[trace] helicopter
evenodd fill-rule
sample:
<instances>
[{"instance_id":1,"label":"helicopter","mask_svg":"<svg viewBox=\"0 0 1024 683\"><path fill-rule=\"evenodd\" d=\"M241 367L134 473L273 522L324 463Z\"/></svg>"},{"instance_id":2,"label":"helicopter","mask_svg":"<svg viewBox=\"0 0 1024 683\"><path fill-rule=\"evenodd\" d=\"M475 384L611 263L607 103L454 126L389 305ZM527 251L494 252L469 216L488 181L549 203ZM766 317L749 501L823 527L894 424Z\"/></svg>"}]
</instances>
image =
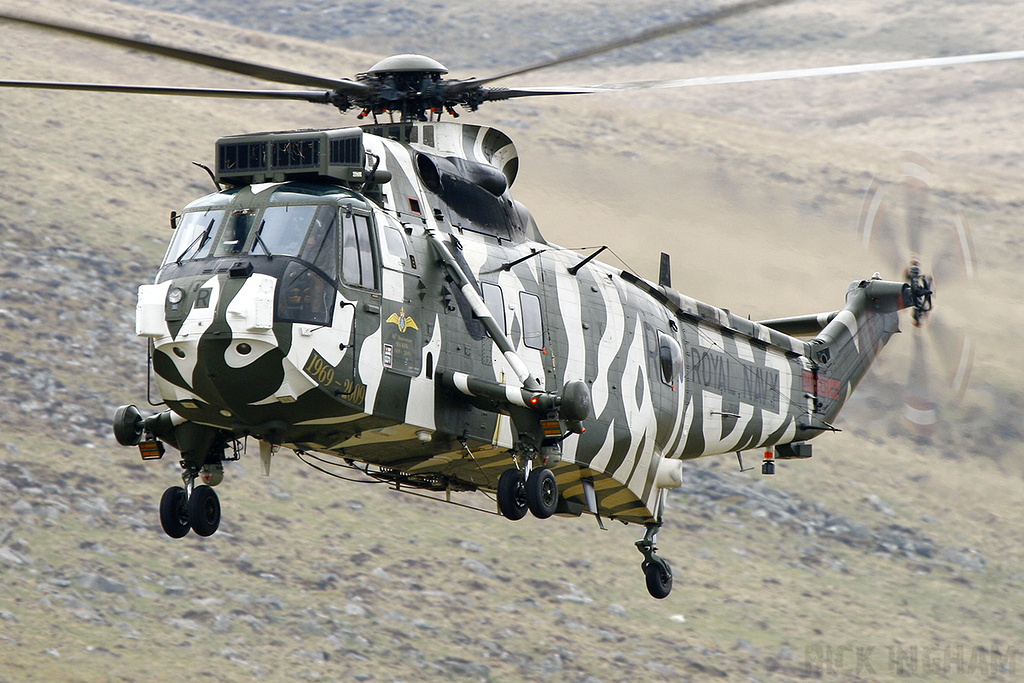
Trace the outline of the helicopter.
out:
<instances>
[{"instance_id":1,"label":"helicopter","mask_svg":"<svg viewBox=\"0 0 1024 683\"><path fill-rule=\"evenodd\" d=\"M763 474L774 474L776 460L808 459L813 438L833 430L837 414L884 346L900 329L900 310L910 310L916 324L932 309L932 279L919 268L907 267L902 280L887 281L877 274L849 284L842 309L754 322L673 290L670 256L663 254L657 283L547 241L531 213L509 193L520 168L512 138L490 126L456 122L456 106L473 111L488 102L535 96L572 95L1023 58L1016 52L726 77L594 86L502 88L491 83L781 4L786 0L756 0L715 10L627 38L484 78L448 79L446 67L428 56L405 54L386 58L352 80L304 74L37 18L0 13L2 19L305 89L240 90L6 80L0 86L184 96L300 100L359 112L360 126L238 134L216 140L214 167L207 169L218 189L171 214L172 237L153 283L139 286L135 332L146 341L151 373L164 410L146 416L134 404L119 407L112 418L116 441L138 449L143 460L160 460L169 446L179 452L183 484L166 489L158 507L162 529L173 538L214 535L222 518L216 487L249 438L258 442L262 472L269 477L275 452L287 447L312 465L354 470L403 490L444 494L481 491L495 496L498 513L510 520L588 515L645 527L637 546L647 588L653 598L667 598L674 582L670 563L656 552L667 490L681 486L684 460L758 450Z\"/></svg>"}]
</instances>

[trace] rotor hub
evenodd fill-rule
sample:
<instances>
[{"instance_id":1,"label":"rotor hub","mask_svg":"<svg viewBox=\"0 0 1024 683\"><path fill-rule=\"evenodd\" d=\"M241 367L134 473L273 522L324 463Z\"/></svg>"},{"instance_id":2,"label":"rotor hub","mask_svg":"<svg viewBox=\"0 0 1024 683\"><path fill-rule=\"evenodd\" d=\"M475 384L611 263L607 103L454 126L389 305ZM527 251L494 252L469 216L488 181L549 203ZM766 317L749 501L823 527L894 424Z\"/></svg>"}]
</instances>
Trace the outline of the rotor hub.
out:
<instances>
[{"instance_id":1,"label":"rotor hub","mask_svg":"<svg viewBox=\"0 0 1024 683\"><path fill-rule=\"evenodd\" d=\"M906 280L910 287L913 310L913 323L916 327L920 327L925 317L933 308L932 296L934 292L932 288L933 278L923 273L918 258L912 258L906 270Z\"/></svg>"},{"instance_id":2,"label":"rotor hub","mask_svg":"<svg viewBox=\"0 0 1024 683\"><path fill-rule=\"evenodd\" d=\"M380 77L389 74L410 73L435 74L439 75L448 74L448 69L438 61L424 55L412 54L401 54L390 56L378 62L366 72L367 75Z\"/></svg>"},{"instance_id":3,"label":"rotor hub","mask_svg":"<svg viewBox=\"0 0 1024 683\"><path fill-rule=\"evenodd\" d=\"M452 96L443 77L449 71L444 65L430 57L414 54L400 54L385 58L357 77L360 82L371 87L371 91L364 97L353 100L364 109L361 116L398 112L403 121L427 121L427 113L446 111L454 115L453 106L467 103L464 97Z\"/></svg>"}]
</instances>

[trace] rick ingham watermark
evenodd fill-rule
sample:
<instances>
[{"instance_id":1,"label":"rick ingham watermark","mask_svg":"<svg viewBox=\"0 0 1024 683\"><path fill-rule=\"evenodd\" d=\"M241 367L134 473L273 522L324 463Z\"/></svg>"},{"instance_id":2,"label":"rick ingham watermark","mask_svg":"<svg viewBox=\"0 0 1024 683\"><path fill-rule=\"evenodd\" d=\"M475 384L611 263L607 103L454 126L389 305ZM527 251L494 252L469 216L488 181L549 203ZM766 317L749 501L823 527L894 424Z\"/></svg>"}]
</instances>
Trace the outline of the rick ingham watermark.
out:
<instances>
[{"instance_id":1,"label":"rick ingham watermark","mask_svg":"<svg viewBox=\"0 0 1024 683\"><path fill-rule=\"evenodd\" d=\"M812 643L805 646L803 665L810 674L826 675L843 673L861 675L884 674L899 677L957 676L961 675L984 676L1003 674L1013 675L1022 670L1024 662L1024 650L1005 643L928 645L896 643L890 644L838 644Z\"/></svg>"}]
</instances>

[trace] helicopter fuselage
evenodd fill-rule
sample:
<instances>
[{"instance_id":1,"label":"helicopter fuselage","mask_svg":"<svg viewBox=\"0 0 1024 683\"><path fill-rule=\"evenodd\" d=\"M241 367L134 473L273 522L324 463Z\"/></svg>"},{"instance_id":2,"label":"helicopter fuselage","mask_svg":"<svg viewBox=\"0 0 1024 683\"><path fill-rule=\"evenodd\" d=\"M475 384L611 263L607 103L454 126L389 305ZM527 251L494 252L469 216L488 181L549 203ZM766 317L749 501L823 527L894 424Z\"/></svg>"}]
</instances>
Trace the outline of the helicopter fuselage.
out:
<instances>
[{"instance_id":1,"label":"helicopter fuselage","mask_svg":"<svg viewBox=\"0 0 1024 683\"><path fill-rule=\"evenodd\" d=\"M136 332L149 339L157 385L175 426L190 422L232 437L251 436L268 444L328 454L385 471L405 485L444 490L492 490L514 460L538 458L557 475L560 513L594 512L626 522L650 523L660 516L660 489L679 485L682 459L799 443L825 431L881 346L898 330L897 310L905 305L902 283L854 282L844 311L787 324L821 332L811 341L736 316L544 241L528 212L507 194L517 166L512 141L490 128L428 123L349 129L339 138L361 147L356 167L330 177L294 172L295 159L314 164L314 155L289 133L291 173L274 173L274 140L263 160L250 148L219 146L218 177L231 179L232 163L244 182L190 203L182 213L155 284L140 287ZM209 449L172 440L196 468L209 460ZM558 409L574 398L584 412ZM789 446L779 457L800 457L803 451ZM868 304L851 305L859 291L867 292Z\"/></svg>"}]
</instances>

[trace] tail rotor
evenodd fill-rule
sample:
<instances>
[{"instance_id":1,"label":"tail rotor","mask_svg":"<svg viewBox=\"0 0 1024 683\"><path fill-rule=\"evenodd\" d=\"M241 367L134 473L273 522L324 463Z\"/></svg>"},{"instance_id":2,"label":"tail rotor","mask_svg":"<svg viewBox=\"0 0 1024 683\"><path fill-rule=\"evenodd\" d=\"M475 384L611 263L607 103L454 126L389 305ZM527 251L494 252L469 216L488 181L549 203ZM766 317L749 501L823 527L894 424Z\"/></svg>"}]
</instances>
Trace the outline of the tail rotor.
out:
<instances>
[{"instance_id":1,"label":"tail rotor","mask_svg":"<svg viewBox=\"0 0 1024 683\"><path fill-rule=\"evenodd\" d=\"M912 152L904 152L901 157L902 192L896 192L880 179L874 179L866 192L861 212L860 233L862 244L884 258L895 273L902 269L904 281L910 286L912 301L913 342L902 411L904 426L918 439L929 439L941 421L940 406L955 404L961 400L967 387L973 362L973 347L969 335L958 326L947 322L949 310L935 310L936 279L940 285L950 286L959 281L969 283L975 276L976 266L969 226L964 216L958 214L949 220L933 209L931 183L934 167L927 158ZM947 375L945 382L935 382L933 369L936 365L944 368ZM889 197L899 197L902 211L895 207Z\"/></svg>"}]
</instances>

